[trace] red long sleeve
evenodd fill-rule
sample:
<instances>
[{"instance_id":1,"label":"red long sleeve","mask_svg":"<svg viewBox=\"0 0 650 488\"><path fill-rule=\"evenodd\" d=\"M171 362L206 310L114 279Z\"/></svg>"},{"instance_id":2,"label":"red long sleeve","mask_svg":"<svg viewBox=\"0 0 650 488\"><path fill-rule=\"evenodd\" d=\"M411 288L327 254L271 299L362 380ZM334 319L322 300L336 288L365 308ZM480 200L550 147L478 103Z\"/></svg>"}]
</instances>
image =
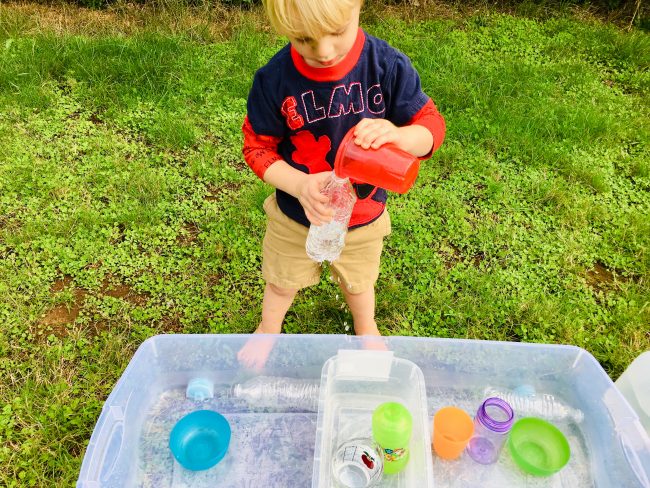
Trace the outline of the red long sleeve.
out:
<instances>
[{"instance_id":1,"label":"red long sleeve","mask_svg":"<svg viewBox=\"0 0 650 488\"><path fill-rule=\"evenodd\" d=\"M242 151L246 162L259 178L263 180L264 174L271 165L282 158L276 150L280 141L280 137L266 136L255 133L249 121L248 117L246 117L243 124L242 129L244 136L244 142Z\"/></svg>"},{"instance_id":2,"label":"red long sleeve","mask_svg":"<svg viewBox=\"0 0 650 488\"><path fill-rule=\"evenodd\" d=\"M440 114L432 100L429 100L411 119L407 125L421 125L428 129L433 134L433 145L431 151L426 155L419 158L422 160L428 159L441 145L444 140L446 129L445 121L442 115Z\"/></svg>"}]
</instances>

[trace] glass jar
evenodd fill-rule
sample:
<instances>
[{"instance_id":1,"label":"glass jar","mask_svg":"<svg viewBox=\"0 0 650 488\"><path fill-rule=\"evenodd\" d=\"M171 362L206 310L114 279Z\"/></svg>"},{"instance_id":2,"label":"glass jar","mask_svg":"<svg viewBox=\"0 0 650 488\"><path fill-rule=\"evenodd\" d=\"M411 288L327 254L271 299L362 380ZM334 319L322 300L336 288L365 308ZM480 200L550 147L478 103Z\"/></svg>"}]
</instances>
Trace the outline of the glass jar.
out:
<instances>
[{"instance_id":1,"label":"glass jar","mask_svg":"<svg viewBox=\"0 0 650 488\"><path fill-rule=\"evenodd\" d=\"M479 408L474 420L474 433L469 442L467 449L468 453L473 460L481 464L490 464L496 462L502 447L512 426L514 418L514 413L512 407L503 399L496 397L492 397L485 400Z\"/></svg>"}]
</instances>

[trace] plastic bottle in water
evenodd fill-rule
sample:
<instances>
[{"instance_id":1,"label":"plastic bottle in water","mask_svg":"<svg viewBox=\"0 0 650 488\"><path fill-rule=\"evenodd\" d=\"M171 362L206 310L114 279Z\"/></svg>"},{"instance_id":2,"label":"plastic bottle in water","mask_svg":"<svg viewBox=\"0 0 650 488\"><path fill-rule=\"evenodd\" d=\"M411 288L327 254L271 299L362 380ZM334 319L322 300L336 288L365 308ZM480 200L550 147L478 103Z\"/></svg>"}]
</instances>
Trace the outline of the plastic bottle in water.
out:
<instances>
[{"instance_id":1,"label":"plastic bottle in water","mask_svg":"<svg viewBox=\"0 0 650 488\"><path fill-rule=\"evenodd\" d=\"M320 382L315 380L281 377L258 376L247 381L233 386L233 397L245 399L252 406L264 408L299 410L310 412L318 412L318 406Z\"/></svg>"},{"instance_id":2,"label":"plastic bottle in water","mask_svg":"<svg viewBox=\"0 0 650 488\"><path fill-rule=\"evenodd\" d=\"M334 212L332 220L325 224L318 226L311 224L306 243L306 253L313 260L321 263L325 261L332 262L338 258L343 248L350 218L356 198L355 192L348 178L340 178L332 171L331 177L322 191L329 199L329 206L333 208Z\"/></svg>"},{"instance_id":3,"label":"plastic bottle in water","mask_svg":"<svg viewBox=\"0 0 650 488\"><path fill-rule=\"evenodd\" d=\"M579 424L584 418L584 413L580 410L567 405L563 403L550 394L537 394L532 387L523 388L521 387L513 391L507 390L501 390L490 387L484 391L484 396L489 397L497 397L502 399L509 403L518 417L533 416L547 420L556 421L568 420Z\"/></svg>"}]
</instances>

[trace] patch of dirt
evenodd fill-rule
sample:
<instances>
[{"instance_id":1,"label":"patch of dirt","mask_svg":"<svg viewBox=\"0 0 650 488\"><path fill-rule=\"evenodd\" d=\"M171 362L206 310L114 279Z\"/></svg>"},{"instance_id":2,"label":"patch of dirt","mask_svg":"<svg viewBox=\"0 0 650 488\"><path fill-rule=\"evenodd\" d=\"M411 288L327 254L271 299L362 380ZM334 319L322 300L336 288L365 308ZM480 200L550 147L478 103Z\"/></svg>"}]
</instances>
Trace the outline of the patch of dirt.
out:
<instances>
[{"instance_id":1,"label":"patch of dirt","mask_svg":"<svg viewBox=\"0 0 650 488\"><path fill-rule=\"evenodd\" d=\"M177 314L172 316L167 316L162 318L160 323L155 326L157 330L162 333L179 333L183 332L183 327L181 323L180 318Z\"/></svg>"},{"instance_id":2,"label":"patch of dirt","mask_svg":"<svg viewBox=\"0 0 650 488\"><path fill-rule=\"evenodd\" d=\"M68 325L74 323L78 316L83 305L87 292L82 289L73 289L74 300L72 304L64 304L58 305L48 311L41 319L38 324L40 329L46 332L53 334L58 337L64 337L68 335ZM64 290L72 281L70 277L65 278L57 281L50 287L51 292L58 293Z\"/></svg>"},{"instance_id":3,"label":"patch of dirt","mask_svg":"<svg viewBox=\"0 0 650 488\"><path fill-rule=\"evenodd\" d=\"M478 268L483 260L485 259L485 255L483 252L479 252L479 253L473 256L472 259L472 263L474 267Z\"/></svg>"},{"instance_id":4,"label":"patch of dirt","mask_svg":"<svg viewBox=\"0 0 650 488\"><path fill-rule=\"evenodd\" d=\"M445 268L448 270L452 268L461 262L466 262L471 263L472 266L478 268L485 258L485 254L482 252L477 253L468 259L463 257L460 249L454 245L448 244L444 249L440 249L438 254L442 257Z\"/></svg>"},{"instance_id":5,"label":"patch of dirt","mask_svg":"<svg viewBox=\"0 0 650 488\"><path fill-rule=\"evenodd\" d=\"M584 272L584 277L588 286L592 289L598 300L598 295L602 293L606 293L616 288L621 284L630 282L638 284L642 283L644 277L637 275L625 275L622 270L614 269L610 269L601 262L596 262L592 268Z\"/></svg>"},{"instance_id":6,"label":"patch of dirt","mask_svg":"<svg viewBox=\"0 0 650 488\"><path fill-rule=\"evenodd\" d=\"M481 192L487 188L487 185L482 183L478 183L474 185L474 188L479 192Z\"/></svg>"},{"instance_id":7,"label":"patch of dirt","mask_svg":"<svg viewBox=\"0 0 650 488\"><path fill-rule=\"evenodd\" d=\"M84 330L88 332L91 337L99 336L101 333L110 329L110 322L106 321L95 321L83 327Z\"/></svg>"},{"instance_id":8,"label":"patch of dirt","mask_svg":"<svg viewBox=\"0 0 650 488\"><path fill-rule=\"evenodd\" d=\"M197 238L200 233L201 229L195 223L190 222L183 224L183 232L178 235L176 240L179 245L184 246L188 246L192 244Z\"/></svg>"},{"instance_id":9,"label":"patch of dirt","mask_svg":"<svg viewBox=\"0 0 650 488\"><path fill-rule=\"evenodd\" d=\"M453 245L449 245L449 247L439 251L439 254L442 258L446 269L448 270L452 268L457 264L462 261L462 256L460 251L457 247Z\"/></svg>"},{"instance_id":10,"label":"patch of dirt","mask_svg":"<svg viewBox=\"0 0 650 488\"><path fill-rule=\"evenodd\" d=\"M103 281L102 286L100 291L100 295L109 296L115 298L122 299L136 306L142 306L146 304L149 297L144 294L137 293L128 285L119 283L115 284L110 282L110 277L106 277Z\"/></svg>"},{"instance_id":11,"label":"patch of dirt","mask_svg":"<svg viewBox=\"0 0 650 488\"><path fill-rule=\"evenodd\" d=\"M593 291L596 296L602 293L606 293L616 288L622 283L626 283L630 282L637 283L641 282L641 277L637 276L625 276L621 270L607 268L602 262L596 262L592 268L585 271L584 276L587 284Z\"/></svg>"},{"instance_id":12,"label":"patch of dirt","mask_svg":"<svg viewBox=\"0 0 650 488\"><path fill-rule=\"evenodd\" d=\"M72 278L68 276L67 276L62 279L55 281L50 288L50 292L54 293L62 291L64 289L69 286L72 280Z\"/></svg>"},{"instance_id":13,"label":"patch of dirt","mask_svg":"<svg viewBox=\"0 0 650 488\"><path fill-rule=\"evenodd\" d=\"M99 118L97 114L93 113L89 116L89 121L96 125L100 125L104 124L104 121Z\"/></svg>"},{"instance_id":14,"label":"patch of dirt","mask_svg":"<svg viewBox=\"0 0 650 488\"><path fill-rule=\"evenodd\" d=\"M212 185L207 185L206 190L206 195L204 196L204 200L211 201L217 201L221 199L222 195L226 195L235 191L239 189L243 185L240 183L229 182L231 183L226 183L220 186Z\"/></svg>"},{"instance_id":15,"label":"patch of dirt","mask_svg":"<svg viewBox=\"0 0 650 488\"><path fill-rule=\"evenodd\" d=\"M136 306L144 306L148 300L148 296L135 292L128 285L120 283L112 283L109 277L105 277L98 293L92 293L82 288L73 288L72 293L74 297L73 303L57 305L48 311L37 323L40 334L53 334L58 337L66 337L69 333L68 326L75 322L82 308L87 295L100 296L108 296L123 300ZM56 294L73 287L72 277L67 276L54 282L49 289L52 294ZM92 325L97 333L106 328L105 324L98 323Z\"/></svg>"},{"instance_id":16,"label":"patch of dirt","mask_svg":"<svg viewBox=\"0 0 650 488\"><path fill-rule=\"evenodd\" d=\"M615 276L613 272L607 268L600 262L596 262L593 268L586 271L586 279L589 286L598 290L604 290L610 288L615 281Z\"/></svg>"},{"instance_id":17,"label":"patch of dirt","mask_svg":"<svg viewBox=\"0 0 650 488\"><path fill-rule=\"evenodd\" d=\"M10 213L2 215L0 215L0 229L7 228L8 228L13 219L16 215L15 212L10 212Z\"/></svg>"}]
</instances>

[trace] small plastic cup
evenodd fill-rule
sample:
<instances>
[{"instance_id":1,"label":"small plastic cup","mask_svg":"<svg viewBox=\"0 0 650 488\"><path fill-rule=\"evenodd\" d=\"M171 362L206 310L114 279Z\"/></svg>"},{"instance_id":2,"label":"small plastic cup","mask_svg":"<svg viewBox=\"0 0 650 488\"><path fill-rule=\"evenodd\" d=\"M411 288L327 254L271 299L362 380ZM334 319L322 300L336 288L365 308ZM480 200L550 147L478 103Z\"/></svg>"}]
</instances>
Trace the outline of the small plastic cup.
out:
<instances>
[{"instance_id":1,"label":"small plastic cup","mask_svg":"<svg viewBox=\"0 0 650 488\"><path fill-rule=\"evenodd\" d=\"M518 466L526 472L536 476L550 476L564 467L570 458L570 447L565 437L559 429L547 422L538 418L528 417L517 421L511 429L508 441L508 446L512 456Z\"/></svg>"},{"instance_id":2,"label":"small plastic cup","mask_svg":"<svg viewBox=\"0 0 650 488\"><path fill-rule=\"evenodd\" d=\"M436 454L440 457L447 460L452 460L459 457L467 445L474 431L474 424L472 418L464 411L455 407L444 407L437 412L434 416L433 425L433 448Z\"/></svg>"},{"instance_id":3,"label":"small plastic cup","mask_svg":"<svg viewBox=\"0 0 650 488\"><path fill-rule=\"evenodd\" d=\"M182 417L175 425L170 434L169 446L176 460L186 469L196 471L208 469L220 462L227 452L231 436L231 430L228 422L220 413L209 410L199 410Z\"/></svg>"},{"instance_id":4,"label":"small plastic cup","mask_svg":"<svg viewBox=\"0 0 650 488\"><path fill-rule=\"evenodd\" d=\"M354 143L354 127L352 127L344 137L336 154L334 169L335 174L342 178L347 177L355 181L370 184L391 191L404 194L413 186L419 171L420 159L400 149L394 144L387 143L376 149L371 148L365 149Z\"/></svg>"},{"instance_id":5,"label":"small plastic cup","mask_svg":"<svg viewBox=\"0 0 650 488\"><path fill-rule=\"evenodd\" d=\"M384 467L382 451L380 447L373 439L367 438L354 438L338 446L333 456L332 473L336 487L345 488L369 488L377 485L381 479Z\"/></svg>"}]
</instances>

